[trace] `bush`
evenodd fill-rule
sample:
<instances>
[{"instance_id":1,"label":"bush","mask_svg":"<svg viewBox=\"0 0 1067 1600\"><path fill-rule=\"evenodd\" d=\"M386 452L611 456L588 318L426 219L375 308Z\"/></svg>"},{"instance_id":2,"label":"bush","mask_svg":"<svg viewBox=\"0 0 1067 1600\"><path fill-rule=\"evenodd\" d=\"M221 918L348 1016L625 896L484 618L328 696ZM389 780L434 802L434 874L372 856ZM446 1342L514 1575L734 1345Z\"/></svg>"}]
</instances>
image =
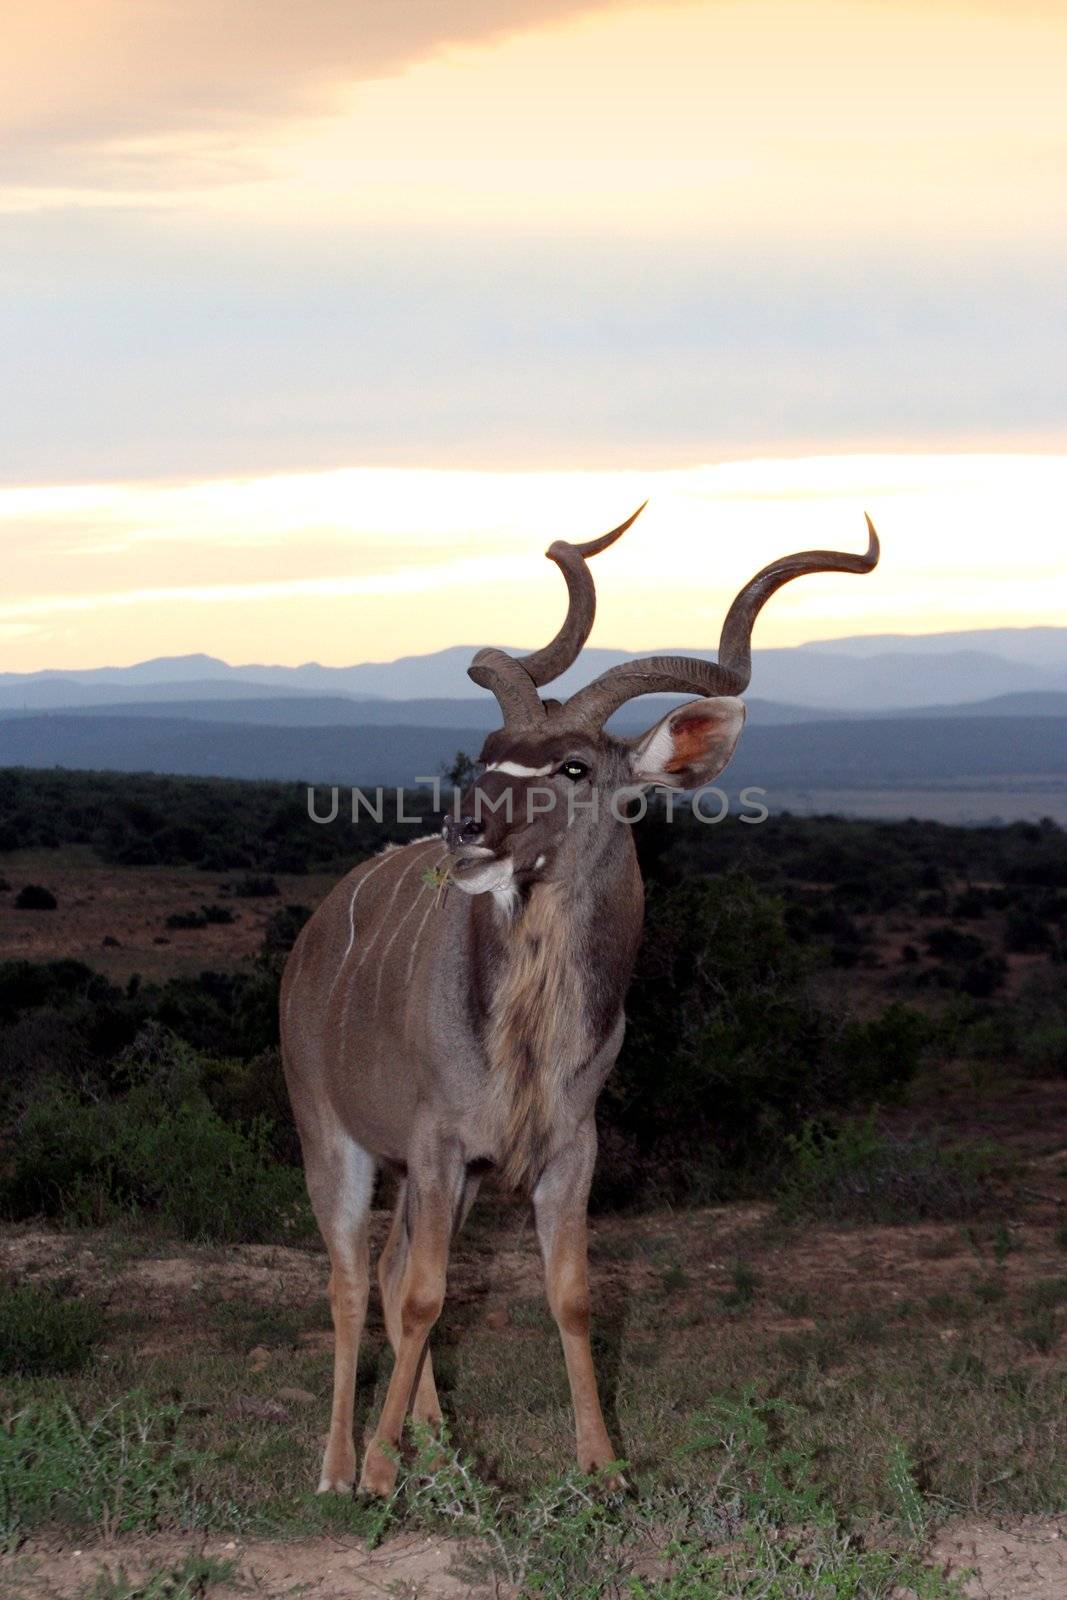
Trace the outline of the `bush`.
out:
<instances>
[{"instance_id":1,"label":"bush","mask_svg":"<svg viewBox=\"0 0 1067 1600\"><path fill-rule=\"evenodd\" d=\"M88 1100L63 1085L54 1085L33 1100L19 1118L0 1175L0 1211L12 1218L45 1213L79 1223L99 1223L124 1213L145 1213L177 1236L194 1240L251 1241L277 1238L305 1221L301 1172L273 1160L273 1126L260 1116L243 1128L226 1123L209 1102L199 1082L200 1067L192 1052L172 1041L169 1052L147 1066L129 1091L110 1100ZM127 1067L136 1081L136 1063Z\"/></svg>"},{"instance_id":2,"label":"bush","mask_svg":"<svg viewBox=\"0 0 1067 1600\"><path fill-rule=\"evenodd\" d=\"M199 912L177 912L167 916L165 926L170 930L196 930L207 926L206 920Z\"/></svg>"},{"instance_id":3,"label":"bush","mask_svg":"<svg viewBox=\"0 0 1067 1600\"><path fill-rule=\"evenodd\" d=\"M599 1115L606 1151L597 1176L596 1203L626 1204L638 1198L712 1200L747 1191L774 1175L782 1153L780 1131L824 1110L893 1095L914 1074L929 1031L917 1013L896 1005L874 1022L849 1024L815 1002L808 988L809 956L789 936L786 906L739 872L650 892L644 944L627 1004L628 1032L618 1066L605 1087Z\"/></svg>"},{"instance_id":4,"label":"bush","mask_svg":"<svg viewBox=\"0 0 1067 1600\"><path fill-rule=\"evenodd\" d=\"M231 908L215 904L205 904L196 912L173 913L166 918L167 929L200 929L210 925L229 925L234 923L235 918Z\"/></svg>"},{"instance_id":5,"label":"bush","mask_svg":"<svg viewBox=\"0 0 1067 1600\"><path fill-rule=\"evenodd\" d=\"M0 1286L0 1374L26 1376L66 1374L77 1371L86 1365L106 1327L103 1309L89 1301L63 1298L57 1290L25 1286Z\"/></svg>"},{"instance_id":6,"label":"bush","mask_svg":"<svg viewBox=\"0 0 1067 1600\"><path fill-rule=\"evenodd\" d=\"M933 929L927 936L927 947L930 954L940 959L955 961L974 961L979 959L985 954L985 947L981 939L971 934L963 932L950 924Z\"/></svg>"},{"instance_id":7,"label":"bush","mask_svg":"<svg viewBox=\"0 0 1067 1600\"><path fill-rule=\"evenodd\" d=\"M269 918L265 929L263 949L266 955L276 957L286 954L293 946L299 933L312 914L309 907L299 904L289 904L275 912Z\"/></svg>"},{"instance_id":8,"label":"bush","mask_svg":"<svg viewBox=\"0 0 1067 1600\"><path fill-rule=\"evenodd\" d=\"M43 1078L60 1078L68 1082L87 1081L94 1073L96 1065L87 1046L81 1029L70 1018L50 1010L32 1011L0 1029L0 1111L6 1114L12 1103L24 1102Z\"/></svg>"},{"instance_id":9,"label":"bush","mask_svg":"<svg viewBox=\"0 0 1067 1600\"><path fill-rule=\"evenodd\" d=\"M278 885L272 876L249 874L227 886L231 894L238 898L261 898L276 897L281 894Z\"/></svg>"},{"instance_id":10,"label":"bush","mask_svg":"<svg viewBox=\"0 0 1067 1600\"><path fill-rule=\"evenodd\" d=\"M15 905L17 909L44 910L52 910L57 908L57 899L51 891L40 885L28 884L20 890L15 899Z\"/></svg>"},{"instance_id":11,"label":"bush","mask_svg":"<svg viewBox=\"0 0 1067 1600\"><path fill-rule=\"evenodd\" d=\"M1005 927L1005 948L1009 951L1019 953L1036 953L1048 950L1052 943L1052 935L1042 918L1034 911L1022 909L1011 912Z\"/></svg>"},{"instance_id":12,"label":"bush","mask_svg":"<svg viewBox=\"0 0 1067 1600\"><path fill-rule=\"evenodd\" d=\"M232 908L215 903L202 905L201 912L206 925L232 925L236 920Z\"/></svg>"},{"instance_id":13,"label":"bush","mask_svg":"<svg viewBox=\"0 0 1067 1600\"><path fill-rule=\"evenodd\" d=\"M1024 1068L1035 1076L1061 1077L1067 1075L1067 1022L1050 1020L1033 1028L1021 1038L1019 1048L1019 1055Z\"/></svg>"},{"instance_id":14,"label":"bush","mask_svg":"<svg viewBox=\"0 0 1067 1600\"><path fill-rule=\"evenodd\" d=\"M7 1545L31 1528L57 1522L114 1533L151 1530L163 1522L172 1523L189 1514L200 1457L183 1442L180 1431L184 1413L180 1406L152 1404L139 1395L128 1396L95 1415L83 1416L60 1400L41 1401L24 1407L0 1423L0 1540Z\"/></svg>"},{"instance_id":15,"label":"bush","mask_svg":"<svg viewBox=\"0 0 1067 1600\"><path fill-rule=\"evenodd\" d=\"M1002 986L1007 976L1007 965L1002 957L987 955L965 967L959 981L959 988L965 993L975 998L986 998Z\"/></svg>"},{"instance_id":16,"label":"bush","mask_svg":"<svg viewBox=\"0 0 1067 1600\"><path fill-rule=\"evenodd\" d=\"M838 1047L852 1067L858 1094L876 1093L884 1100L896 1100L904 1085L915 1076L925 1052L936 1036L936 1028L922 1012L895 1002L879 1016L861 1023L851 1022L844 1025Z\"/></svg>"},{"instance_id":17,"label":"bush","mask_svg":"<svg viewBox=\"0 0 1067 1600\"><path fill-rule=\"evenodd\" d=\"M0 1022L8 1022L24 1011L46 1006L61 1008L73 1002L88 1000L95 1003L119 998L119 991L84 963L68 958L63 958L43 963L34 963L22 960L0 962Z\"/></svg>"},{"instance_id":18,"label":"bush","mask_svg":"<svg viewBox=\"0 0 1067 1600\"><path fill-rule=\"evenodd\" d=\"M790 1162L778 1190L780 1210L787 1219L811 1216L846 1222L907 1223L930 1219L953 1220L975 1216L989 1209L994 1199L993 1178L1005 1169L1005 1156L988 1145L944 1147L929 1139L893 1137L878 1130L872 1117L827 1129L810 1120L798 1135L786 1136Z\"/></svg>"}]
</instances>

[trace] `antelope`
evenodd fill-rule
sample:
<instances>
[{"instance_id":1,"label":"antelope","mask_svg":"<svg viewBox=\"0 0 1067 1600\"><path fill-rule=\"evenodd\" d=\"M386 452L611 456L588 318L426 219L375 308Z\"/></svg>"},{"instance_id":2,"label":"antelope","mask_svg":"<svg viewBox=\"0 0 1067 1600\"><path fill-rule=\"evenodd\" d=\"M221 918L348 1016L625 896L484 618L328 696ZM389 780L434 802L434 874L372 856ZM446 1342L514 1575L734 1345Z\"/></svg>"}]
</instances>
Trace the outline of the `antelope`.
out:
<instances>
[{"instance_id":1,"label":"antelope","mask_svg":"<svg viewBox=\"0 0 1067 1600\"><path fill-rule=\"evenodd\" d=\"M356 1367L369 1293L368 1217L377 1168L383 1164L400 1176L395 1211L379 1265L380 1292L394 1363L380 1417L365 1453L358 1487L385 1496L395 1484L396 1455L407 1414L433 1427L442 1421L427 1338L443 1307L449 1248L487 1172L532 1205L551 1311L558 1327L572 1396L578 1466L598 1473L617 1459L604 1423L591 1354L586 1212L597 1147L594 1107L624 1039L623 1006L642 931L643 887L627 812L614 802L656 786L692 790L712 781L729 762L744 725L752 627L764 603L783 583L823 570L868 574L880 557L873 523L864 555L811 550L774 561L745 585L726 614L716 661L656 656L613 666L563 704L538 693L574 663L592 628L596 595L588 564L630 528L643 507L619 527L583 545L556 540L546 553L566 579L570 608L550 644L522 658L489 648L475 654L468 676L496 697L504 723L485 740L478 777L436 835L393 846L358 866L331 892L301 932L284 971L280 1002L283 1057L311 1201L330 1259L329 1295L335 1336L332 1412L318 1490L350 1493L356 1480L353 1417ZM630 698L651 693L695 694L634 740L607 734L604 722Z\"/></svg>"}]
</instances>

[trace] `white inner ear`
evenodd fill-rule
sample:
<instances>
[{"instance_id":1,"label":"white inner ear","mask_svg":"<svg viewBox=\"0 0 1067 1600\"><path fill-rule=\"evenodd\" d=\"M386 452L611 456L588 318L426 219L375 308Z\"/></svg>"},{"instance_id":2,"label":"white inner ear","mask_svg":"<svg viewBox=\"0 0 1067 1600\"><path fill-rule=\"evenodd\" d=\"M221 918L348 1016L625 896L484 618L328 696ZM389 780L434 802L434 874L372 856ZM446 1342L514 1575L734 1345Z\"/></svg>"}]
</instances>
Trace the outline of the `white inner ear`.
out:
<instances>
[{"instance_id":1,"label":"white inner ear","mask_svg":"<svg viewBox=\"0 0 1067 1600\"><path fill-rule=\"evenodd\" d=\"M674 754L672 730L672 724L668 716L653 731L647 743L638 749L636 766L640 772L652 775L665 772Z\"/></svg>"},{"instance_id":2,"label":"white inner ear","mask_svg":"<svg viewBox=\"0 0 1067 1600\"><path fill-rule=\"evenodd\" d=\"M727 765L735 747L745 720L745 706L735 697L720 696L711 701L698 702L678 707L663 718L636 748L633 760L635 775L644 783L664 783L677 787L680 776L669 771L679 755L674 742L678 724L692 718L704 722L706 734L702 752L695 751L687 766L692 775L706 774L700 781L707 782Z\"/></svg>"}]
</instances>

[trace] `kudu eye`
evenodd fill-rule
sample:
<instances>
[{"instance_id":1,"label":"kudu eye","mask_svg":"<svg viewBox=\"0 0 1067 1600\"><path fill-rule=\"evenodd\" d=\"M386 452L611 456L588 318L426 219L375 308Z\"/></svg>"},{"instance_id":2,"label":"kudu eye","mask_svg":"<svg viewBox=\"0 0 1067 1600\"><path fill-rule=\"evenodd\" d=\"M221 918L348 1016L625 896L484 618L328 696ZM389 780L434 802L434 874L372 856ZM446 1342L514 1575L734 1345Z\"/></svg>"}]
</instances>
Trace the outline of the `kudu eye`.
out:
<instances>
[{"instance_id":1,"label":"kudu eye","mask_svg":"<svg viewBox=\"0 0 1067 1600\"><path fill-rule=\"evenodd\" d=\"M588 775L591 769L585 762L578 760L570 760L563 763L559 770L560 774L566 776L573 781L578 781Z\"/></svg>"}]
</instances>

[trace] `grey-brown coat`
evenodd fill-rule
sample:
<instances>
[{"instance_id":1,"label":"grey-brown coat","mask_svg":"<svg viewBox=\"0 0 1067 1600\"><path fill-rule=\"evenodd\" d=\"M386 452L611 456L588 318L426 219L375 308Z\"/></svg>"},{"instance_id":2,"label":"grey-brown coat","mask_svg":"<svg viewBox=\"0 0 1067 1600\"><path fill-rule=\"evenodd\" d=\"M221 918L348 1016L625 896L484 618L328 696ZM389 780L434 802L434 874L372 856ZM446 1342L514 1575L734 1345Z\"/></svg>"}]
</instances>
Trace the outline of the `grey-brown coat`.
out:
<instances>
[{"instance_id":1,"label":"grey-brown coat","mask_svg":"<svg viewBox=\"0 0 1067 1600\"><path fill-rule=\"evenodd\" d=\"M282 980L281 1015L283 1056L313 1207L331 1259L330 1297L336 1335L333 1410L319 1489L348 1491L355 1480L353 1413L356 1364L369 1291L367 1221L376 1170L384 1162L401 1175L395 1216L379 1266L384 1316L396 1360L383 1409L363 1463L361 1488L387 1494L395 1480L395 1452L407 1412L432 1424L441 1418L426 1341L443 1303L448 1248L487 1170L533 1203L550 1304L559 1328L573 1397L579 1465L595 1471L615 1459L602 1416L590 1350L585 1218L596 1149L594 1103L622 1044L624 1001L640 939L644 897L625 801L652 785L694 788L718 775L732 754L743 727L751 629L761 604L785 581L815 570L870 571L879 556L873 526L865 556L812 551L771 564L747 584L726 615L717 664L686 658L653 658L612 669L565 704L541 700L537 692L574 661L593 623L594 592L586 560L618 539L633 520L585 547L556 542L547 553L564 572L572 604L552 644L524 659L479 651L470 676L495 692L505 724L485 742L482 773L438 836L391 848L356 868L324 901L298 938ZM654 691L699 693L632 742L605 733L605 719L630 696Z\"/></svg>"}]
</instances>

